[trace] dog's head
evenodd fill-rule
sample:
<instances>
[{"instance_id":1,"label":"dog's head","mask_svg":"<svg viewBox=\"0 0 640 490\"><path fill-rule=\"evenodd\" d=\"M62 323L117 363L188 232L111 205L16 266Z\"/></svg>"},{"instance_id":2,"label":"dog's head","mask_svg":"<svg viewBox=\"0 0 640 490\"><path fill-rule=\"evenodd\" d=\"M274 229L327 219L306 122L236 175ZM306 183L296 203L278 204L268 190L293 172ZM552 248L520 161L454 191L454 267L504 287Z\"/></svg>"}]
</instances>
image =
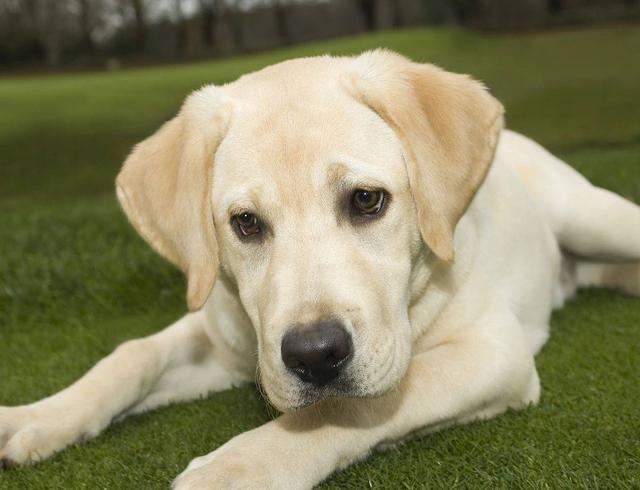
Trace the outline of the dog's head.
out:
<instances>
[{"instance_id":1,"label":"dog's head","mask_svg":"<svg viewBox=\"0 0 640 490\"><path fill-rule=\"evenodd\" d=\"M261 381L273 405L283 410L304 406L327 396L369 396L383 393L399 382L408 367L414 331L409 320L409 307L429 273L412 274L415 263L427 256L449 263L454 259L453 235L457 224L489 169L502 124L502 106L478 83L465 76L448 73L432 65L417 64L388 51L375 51L353 58L309 58L280 63L221 87L206 87L189 96L179 114L132 151L117 180L118 196L132 224L157 251L180 267L188 277L188 307L199 309L209 296L217 276L238 290L239 298L257 333Z\"/></svg>"}]
</instances>

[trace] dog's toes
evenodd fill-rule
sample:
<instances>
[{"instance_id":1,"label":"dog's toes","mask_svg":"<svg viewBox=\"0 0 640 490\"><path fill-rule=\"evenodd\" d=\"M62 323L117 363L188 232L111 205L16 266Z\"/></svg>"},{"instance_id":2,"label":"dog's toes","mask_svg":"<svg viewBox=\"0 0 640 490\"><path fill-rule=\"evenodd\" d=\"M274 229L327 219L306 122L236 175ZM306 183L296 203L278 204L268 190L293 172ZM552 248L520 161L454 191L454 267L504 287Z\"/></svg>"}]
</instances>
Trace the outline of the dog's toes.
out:
<instances>
[{"instance_id":1,"label":"dog's toes","mask_svg":"<svg viewBox=\"0 0 640 490\"><path fill-rule=\"evenodd\" d=\"M5 469L12 466L30 465L47 458L76 441L84 435L88 438L96 434L98 430L89 430L81 424L75 426L63 417L58 411L38 409L24 407L0 407L0 468ZM69 417L72 422L73 417Z\"/></svg>"},{"instance_id":2,"label":"dog's toes","mask_svg":"<svg viewBox=\"0 0 640 490\"><path fill-rule=\"evenodd\" d=\"M16 461L13 460L7 453L6 448L0 448L0 471L8 469L17 465Z\"/></svg>"},{"instance_id":3,"label":"dog's toes","mask_svg":"<svg viewBox=\"0 0 640 490\"><path fill-rule=\"evenodd\" d=\"M7 456L0 452L0 471L8 469L19 465L16 462Z\"/></svg>"},{"instance_id":4,"label":"dog's toes","mask_svg":"<svg viewBox=\"0 0 640 490\"><path fill-rule=\"evenodd\" d=\"M25 434L19 431L11 436L1 450L0 448L0 469L4 470L26 463L28 459L25 455L28 455L28 450L22 443Z\"/></svg>"}]
</instances>

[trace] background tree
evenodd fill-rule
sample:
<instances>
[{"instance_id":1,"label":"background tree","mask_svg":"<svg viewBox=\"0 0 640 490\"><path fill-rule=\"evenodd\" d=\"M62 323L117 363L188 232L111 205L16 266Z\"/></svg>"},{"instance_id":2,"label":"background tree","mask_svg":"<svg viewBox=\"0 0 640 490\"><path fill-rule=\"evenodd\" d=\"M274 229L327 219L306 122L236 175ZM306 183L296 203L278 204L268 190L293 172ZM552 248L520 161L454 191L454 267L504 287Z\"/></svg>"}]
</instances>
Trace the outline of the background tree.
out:
<instances>
[{"instance_id":1,"label":"background tree","mask_svg":"<svg viewBox=\"0 0 640 490\"><path fill-rule=\"evenodd\" d=\"M138 53L142 53L146 50L147 14L146 2L143 0L126 0L130 2L132 8L134 20L135 41Z\"/></svg>"}]
</instances>

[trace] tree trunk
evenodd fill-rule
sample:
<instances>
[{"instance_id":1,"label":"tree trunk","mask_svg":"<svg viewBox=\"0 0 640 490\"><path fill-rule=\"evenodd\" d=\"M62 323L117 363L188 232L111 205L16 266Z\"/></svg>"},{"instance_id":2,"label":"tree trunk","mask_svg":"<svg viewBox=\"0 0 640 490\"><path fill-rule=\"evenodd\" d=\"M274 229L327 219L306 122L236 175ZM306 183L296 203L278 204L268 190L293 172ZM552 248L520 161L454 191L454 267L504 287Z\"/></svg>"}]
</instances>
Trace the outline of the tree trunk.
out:
<instances>
[{"instance_id":1,"label":"tree trunk","mask_svg":"<svg viewBox=\"0 0 640 490\"><path fill-rule=\"evenodd\" d=\"M358 0L358 6L362 16L365 26L368 31L372 31L376 29L376 14L377 0Z\"/></svg>"},{"instance_id":2,"label":"tree trunk","mask_svg":"<svg viewBox=\"0 0 640 490\"><path fill-rule=\"evenodd\" d=\"M230 18L234 13L230 14L229 9L224 0L214 0L214 22L212 31L213 37L213 42L216 52L220 54L229 54L239 50L235 42L235 38L238 34L234 32Z\"/></svg>"},{"instance_id":3,"label":"tree trunk","mask_svg":"<svg viewBox=\"0 0 640 490\"><path fill-rule=\"evenodd\" d=\"M276 25L279 36L284 45L292 44L291 36L288 28L287 21L287 12L286 7L281 0L275 0L273 5L276 21Z\"/></svg>"},{"instance_id":4,"label":"tree trunk","mask_svg":"<svg viewBox=\"0 0 640 490\"><path fill-rule=\"evenodd\" d=\"M94 52L95 46L91 34L92 29L91 22L91 4L90 0L79 0L79 7L80 9L79 14L80 28L82 39L82 47L84 51L90 54Z\"/></svg>"},{"instance_id":5,"label":"tree trunk","mask_svg":"<svg viewBox=\"0 0 640 490\"><path fill-rule=\"evenodd\" d=\"M179 56L183 56L185 51L186 45L186 27L185 20L182 8L182 0L174 0L174 9L176 17L177 43L177 51Z\"/></svg>"},{"instance_id":6,"label":"tree trunk","mask_svg":"<svg viewBox=\"0 0 640 490\"><path fill-rule=\"evenodd\" d=\"M134 26L137 51L141 53L145 51L146 47L146 26L145 11L144 7L143 0L131 0L132 5L134 12L134 18L135 24Z\"/></svg>"},{"instance_id":7,"label":"tree trunk","mask_svg":"<svg viewBox=\"0 0 640 490\"><path fill-rule=\"evenodd\" d=\"M373 5L373 20L376 30L390 29L397 26L398 20L396 0L374 0Z\"/></svg>"},{"instance_id":8,"label":"tree trunk","mask_svg":"<svg viewBox=\"0 0 640 490\"><path fill-rule=\"evenodd\" d=\"M32 0L25 2L25 6L28 10L33 28L37 38L44 50L45 59L45 63L50 66L59 66L61 54L60 33L61 22L60 15L61 2L57 1L44 1Z\"/></svg>"},{"instance_id":9,"label":"tree trunk","mask_svg":"<svg viewBox=\"0 0 640 490\"><path fill-rule=\"evenodd\" d=\"M239 7L239 0L233 0L230 7L231 11L227 10L225 17L229 20L236 51L242 52L246 50L242 25L241 13Z\"/></svg>"},{"instance_id":10,"label":"tree trunk","mask_svg":"<svg viewBox=\"0 0 640 490\"><path fill-rule=\"evenodd\" d=\"M210 48L213 47L215 36L214 29L216 18L216 9L215 0L213 3L206 0L199 0L200 8L200 13L202 25L202 37L205 45Z\"/></svg>"}]
</instances>

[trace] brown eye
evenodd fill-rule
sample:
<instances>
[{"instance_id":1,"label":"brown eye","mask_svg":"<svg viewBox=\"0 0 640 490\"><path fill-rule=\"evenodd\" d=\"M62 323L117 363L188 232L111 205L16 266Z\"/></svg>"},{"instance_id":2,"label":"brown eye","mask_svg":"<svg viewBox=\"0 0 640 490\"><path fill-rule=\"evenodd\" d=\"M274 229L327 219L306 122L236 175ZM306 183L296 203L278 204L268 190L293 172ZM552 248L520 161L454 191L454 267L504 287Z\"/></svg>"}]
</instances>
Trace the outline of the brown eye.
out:
<instances>
[{"instance_id":1,"label":"brown eye","mask_svg":"<svg viewBox=\"0 0 640 490\"><path fill-rule=\"evenodd\" d=\"M381 190L372 190L356 189L353 194L351 201L352 209L358 214L371 216L379 214L384 207L385 199L385 192Z\"/></svg>"},{"instance_id":2,"label":"brown eye","mask_svg":"<svg viewBox=\"0 0 640 490\"><path fill-rule=\"evenodd\" d=\"M255 215L245 212L240 214L236 215L232 218L232 222L234 225L238 234L241 238L246 237L251 237L260 234L262 230L259 219Z\"/></svg>"}]
</instances>

